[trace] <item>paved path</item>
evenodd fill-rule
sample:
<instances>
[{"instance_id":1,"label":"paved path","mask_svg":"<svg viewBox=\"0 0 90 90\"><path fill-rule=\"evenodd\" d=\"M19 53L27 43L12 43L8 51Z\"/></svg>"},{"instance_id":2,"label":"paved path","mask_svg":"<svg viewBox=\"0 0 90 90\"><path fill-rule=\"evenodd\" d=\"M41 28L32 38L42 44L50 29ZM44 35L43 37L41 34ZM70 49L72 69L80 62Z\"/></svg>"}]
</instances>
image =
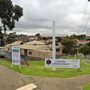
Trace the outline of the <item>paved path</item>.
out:
<instances>
[{"instance_id":1,"label":"paved path","mask_svg":"<svg viewBox=\"0 0 90 90\"><path fill-rule=\"evenodd\" d=\"M36 80L37 84L39 87L41 89L35 89L38 90L82 90L81 87L86 84L89 83L90 83L90 75L84 75L86 76L81 76L73 78L66 79L52 78L42 78L42 81L41 78L39 78L37 79L36 77L37 82ZM40 82L39 86L38 84ZM43 86L40 86L41 85Z\"/></svg>"},{"instance_id":2,"label":"paved path","mask_svg":"<svg viewBox=\"0 0 90 90\"><path fill-rule=\"evenodd\" d=\"M0 90L16 90L16 88L18 88L24 85L31 83L33 83L38 86L38 88L34 90L81 90L81 86L85 84L90 83L90 75L80 76L73 78L65 79L55 78L51 78L35 77L29 77L29 76L27 77L11 70L7 68L4 66L0 65Z\"/></svg>"},{"instance_id":3,"label":"paved path","mask_svg":"<svg viewBox=\"0 0 90 90\"><path fill-rule=\"evenodd\" d=\"M18 87L22 86L23 84L23 82L21 80L22 76L19 74L5 67L0 65L0 90L14 90Z\"/></svg>"}]
</instances>

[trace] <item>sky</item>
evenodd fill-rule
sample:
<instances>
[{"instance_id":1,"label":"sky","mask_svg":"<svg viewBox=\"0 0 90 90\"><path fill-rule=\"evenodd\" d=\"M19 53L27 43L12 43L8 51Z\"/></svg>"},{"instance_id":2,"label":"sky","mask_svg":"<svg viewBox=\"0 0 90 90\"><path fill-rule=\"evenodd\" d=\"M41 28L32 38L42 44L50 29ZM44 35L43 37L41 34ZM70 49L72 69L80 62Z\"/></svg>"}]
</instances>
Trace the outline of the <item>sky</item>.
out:
<instances>
[{"instance_id":1,"label":"sky","mask_svg":"<svg viewBox=\"0 0 90 90\"><path fill-rule=\"evenodd\" d=\"M19 21L19 22L16 23L16 26L14 30L15 31L19 34L21 33L24 34L37 34L35 33L47 34L52 33L52 21L55 21L56 23L56 30L55 30L57 34L68 34L66 35L75 34L85 34L89 33L90 25L90 2L87 1L89 0L12 0L12 1L14 5L17 4L21 6L22 8L23 6L23 12L24 14Z\"/></svg>"}]
</instances>

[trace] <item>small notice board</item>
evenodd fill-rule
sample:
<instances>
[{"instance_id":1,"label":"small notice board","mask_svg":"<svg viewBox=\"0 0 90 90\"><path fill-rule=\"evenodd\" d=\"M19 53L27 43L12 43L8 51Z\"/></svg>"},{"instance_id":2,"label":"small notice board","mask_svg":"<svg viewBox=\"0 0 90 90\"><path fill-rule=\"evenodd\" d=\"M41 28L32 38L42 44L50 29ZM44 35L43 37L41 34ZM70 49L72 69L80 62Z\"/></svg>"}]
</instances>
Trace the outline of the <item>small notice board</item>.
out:
<instances>
[{"instance_id":1,"label":"small notice board","mask_svg":"<svg viewBox=\"0 0 90 90\"><path fill-rule=\"evenodd\" d=\"M18 46L13 46L12 49L12 64L15 65L20 65L21 61L20 63L20 47Z\"/></svg>"}]
</instances>

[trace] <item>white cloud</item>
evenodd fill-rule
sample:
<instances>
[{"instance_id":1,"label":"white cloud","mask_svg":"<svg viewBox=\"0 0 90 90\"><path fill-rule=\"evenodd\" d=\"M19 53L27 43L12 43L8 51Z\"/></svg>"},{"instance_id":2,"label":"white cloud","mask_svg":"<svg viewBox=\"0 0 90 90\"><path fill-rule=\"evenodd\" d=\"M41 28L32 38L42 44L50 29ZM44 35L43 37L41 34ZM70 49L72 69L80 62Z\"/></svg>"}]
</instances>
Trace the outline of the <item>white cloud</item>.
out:
<instances>
[{"instance_id":1,"label":"white cloud","mask_svg":"<svg viewBox=\"0 0 90 90\"><path fill-rule=\"evenodd\" d=\"M50 21L55 20L56 20L57 26L56 24L57 28L57 32L56 30L57 33L70 34L70 32L73 33L82 33L86 31L84 30L83 29L84 26L86 30L88 28L87 26L90 25L90 21L89 23L90 17L90 3L87 3L87 0L26 0L28 1L24 0L13 0L14 5L15 4L18 4L23 7L24 13L24 15L16 25L16 28L13 30L20 30L20 32L22 32L26 30L28 31L26 32L38 33L36 32L46 33L44 32L49 33L51 33L52 26L52 22ZM88 21L88 25L87 24Z\"/></svg>"}]
</instances>

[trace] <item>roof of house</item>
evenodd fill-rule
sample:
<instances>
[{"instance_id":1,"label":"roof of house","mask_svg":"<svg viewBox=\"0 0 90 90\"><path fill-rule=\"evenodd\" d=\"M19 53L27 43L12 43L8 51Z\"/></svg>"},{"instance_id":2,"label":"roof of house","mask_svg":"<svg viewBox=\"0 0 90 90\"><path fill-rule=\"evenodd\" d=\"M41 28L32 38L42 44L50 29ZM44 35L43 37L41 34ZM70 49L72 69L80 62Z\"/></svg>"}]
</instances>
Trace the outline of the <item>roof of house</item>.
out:
<instances>
[{"instance_id":1,"label":"roof of house","mask_svg":"<svg viewBox=\"0 0 90 90\"><path fill-rule=\"evenodd\" d=\"M77 40L77 42L90 42L90 40Z\"/></svg>"},{"instance_id":2,"label":"roof of house","mask_svg":"<svg viewBox=\"0 0 90 90\"><path fill-rule=\"evenodd\" d=\"M25 44L32 45L45 45L45 43L41 41L37 41L36 40L28 42Z\"/></svg>"},{"instance_id":3,"label":"roof of house","mask_svg":"<svg viewBox=\"0 0 90 90\"><path fill-rule=\"evenodd\" d=\"M47 52L51 52L52 45L51 44L49 45L45 45L47 44L42 41L34 41L36 40L28 42L23 44L22 43L21 45L22 41L17 41L7 45L5 46L9 46L20 45L18 46L22 49L24 49L34 50L41 51L45 52L43 51ZM62 46L61 42L60 44L59 42L60 46Z\"/></svg>"},{"instance_id":4,"label":"roof of house","mask_svg":"<svg viewBox=\"0 0 90 90\"><path fill-rule=\"evenodd\" d=\"M21 41L16 41L10 44L6 45L7 46L19 45L23 42Z\"/></svg>"},{"instance_id":5,"label":"roof of house","mask_svg":"<svg viewBox=\"0 0 90 90\"><path fill-rule=\"evenodd\" d=\"M51 51L49 47L46 45L32 45L24 44L19 46L21 47L19 48L23 49L27 49L40 51L50 52Z\"/></svg>"}]
</instances>

